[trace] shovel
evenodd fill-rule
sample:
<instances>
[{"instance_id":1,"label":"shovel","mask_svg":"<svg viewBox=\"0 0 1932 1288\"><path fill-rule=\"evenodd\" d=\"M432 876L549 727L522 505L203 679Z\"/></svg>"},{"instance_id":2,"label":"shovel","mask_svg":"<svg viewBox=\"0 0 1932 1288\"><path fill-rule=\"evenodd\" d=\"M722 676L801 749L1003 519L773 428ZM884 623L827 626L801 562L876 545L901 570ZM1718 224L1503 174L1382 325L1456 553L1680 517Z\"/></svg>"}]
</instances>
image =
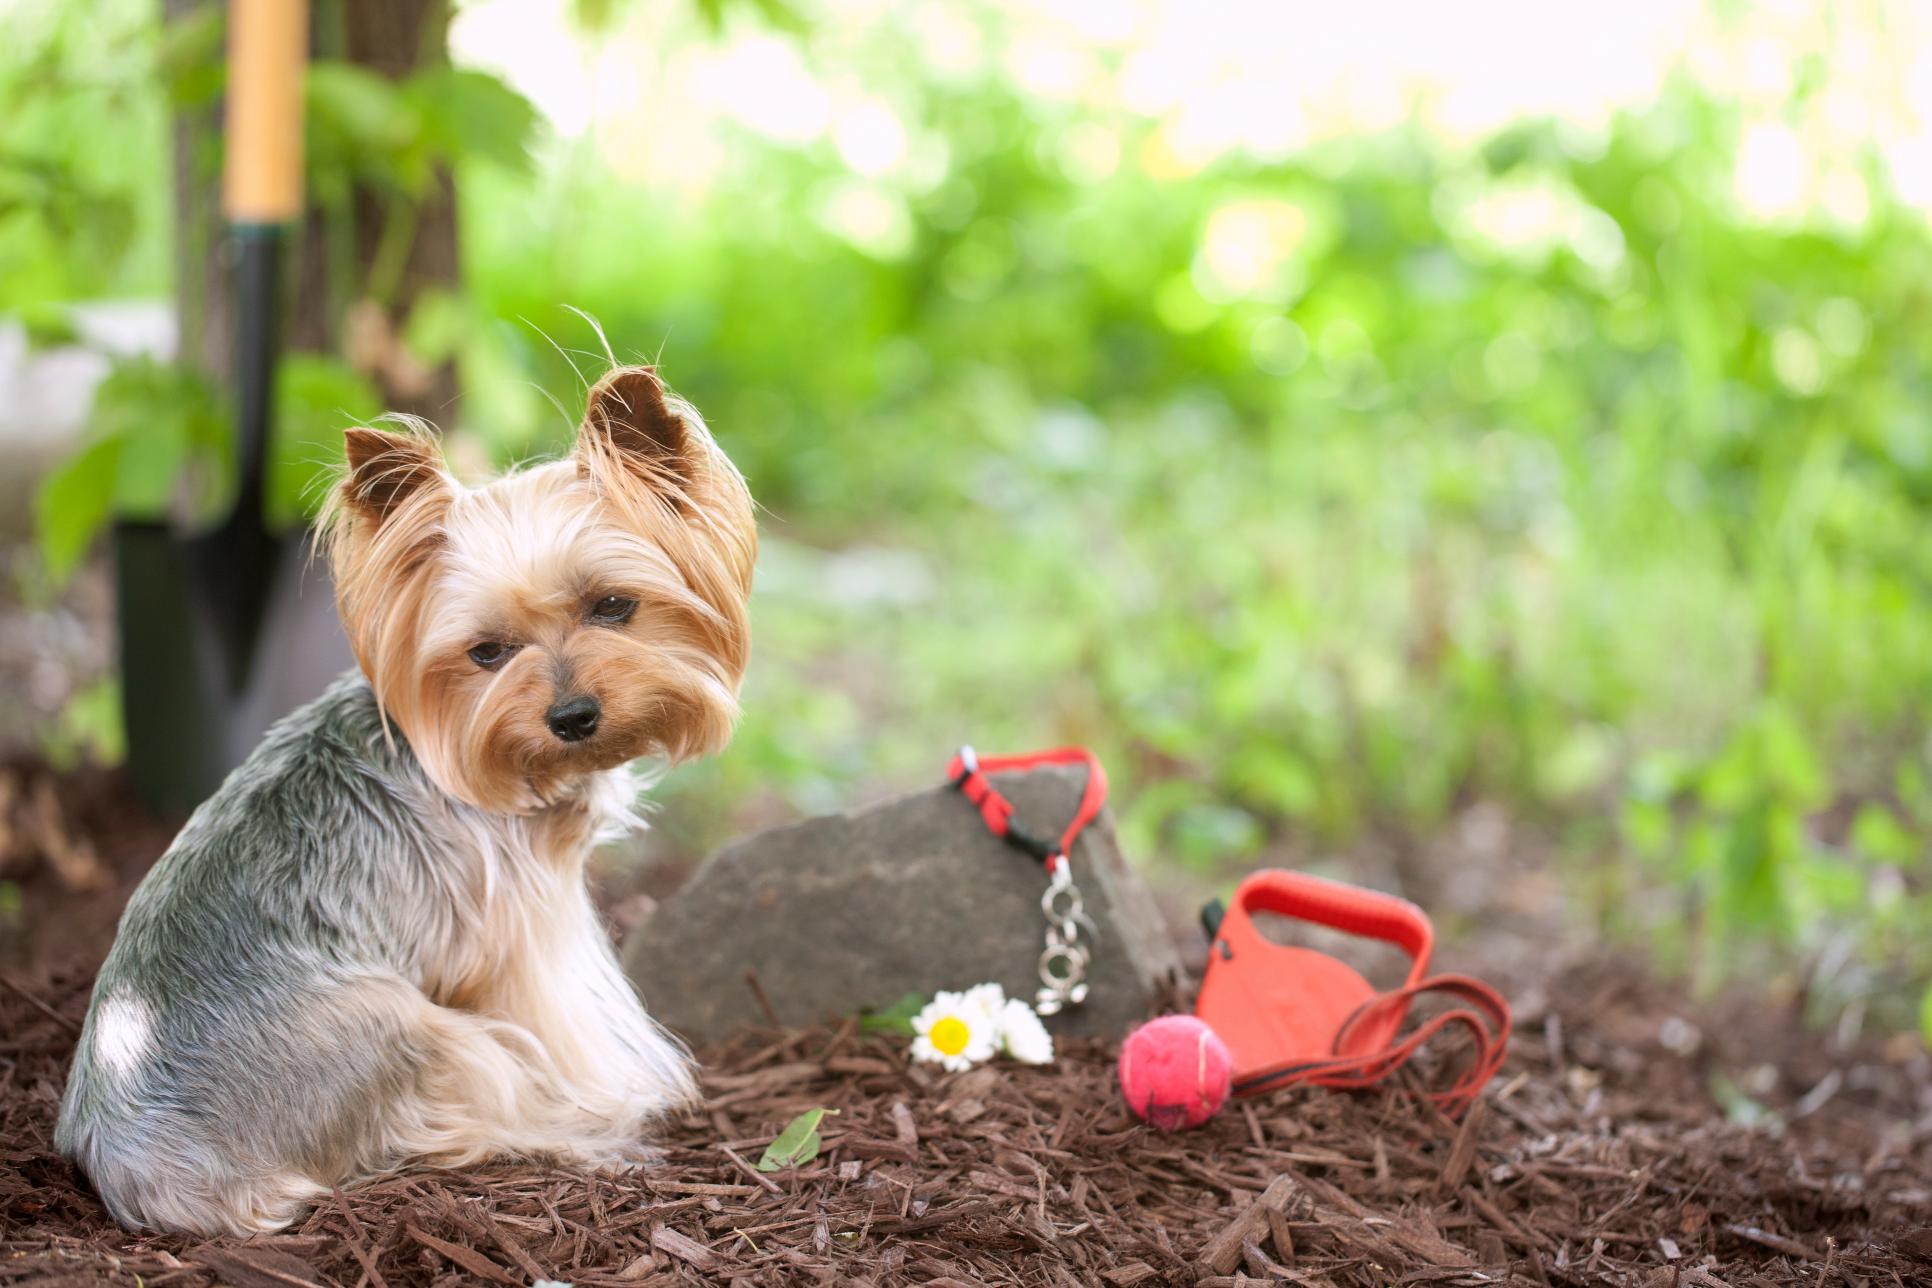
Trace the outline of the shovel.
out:
<instances>
[{"instance_id":1,"label":"shovel","mask_svg":"<svg viewBox=\"0 0 1932 1288\"><path fill-rule=\"evenodd\" d=\"M276 535L266 523L265 500L281 310L281 269L287 230L302 210L302 87L307 35L307 0L231 0L229 14L224 201L235 289L236 487L231 512L211 530L183 535L164 522L120 522L114 530L115 584L129 771L136 792L151 809L181 815L207 797L277 718L318 693L350 660L318 562L305 581L310 541L305 531Z\"/></svg>"}]
</instances>

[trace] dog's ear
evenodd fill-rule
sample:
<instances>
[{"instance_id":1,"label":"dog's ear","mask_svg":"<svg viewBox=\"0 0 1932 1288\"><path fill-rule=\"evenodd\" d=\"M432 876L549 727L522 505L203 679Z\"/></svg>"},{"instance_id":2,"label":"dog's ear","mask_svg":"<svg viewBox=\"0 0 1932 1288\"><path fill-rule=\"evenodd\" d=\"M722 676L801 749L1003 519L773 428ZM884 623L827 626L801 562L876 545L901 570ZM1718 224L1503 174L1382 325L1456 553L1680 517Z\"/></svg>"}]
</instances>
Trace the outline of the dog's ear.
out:
<instances>
[{"instance_id":1,"label":"dog's ear","mask_svg":"<svg viewBox=\"0 0 1932 1288\"><path fill-rule=\"evenodd\" d=\"M600 457L618 464L675 499L682 497L693 476L693 436L686 419L688 409L668 391L652 366L631 366L612 369L590 390L585 419L579 435L577 453L581 470L591 474L593 458Z\"/></svg>"},{"instance_id":2,"label":"dog's ear","mask_svg":"<svg viewBox=\"0 0 1932 1288\"><path fill-rule=\"evenodd\" d=\"M345 430L345 452L349 469L341 485L342 500L349 509L379 524L404 503L426 488L441 487L443 478L440 456L434 444L424 435L358 427Z\"/></svg>"}]
</instances>

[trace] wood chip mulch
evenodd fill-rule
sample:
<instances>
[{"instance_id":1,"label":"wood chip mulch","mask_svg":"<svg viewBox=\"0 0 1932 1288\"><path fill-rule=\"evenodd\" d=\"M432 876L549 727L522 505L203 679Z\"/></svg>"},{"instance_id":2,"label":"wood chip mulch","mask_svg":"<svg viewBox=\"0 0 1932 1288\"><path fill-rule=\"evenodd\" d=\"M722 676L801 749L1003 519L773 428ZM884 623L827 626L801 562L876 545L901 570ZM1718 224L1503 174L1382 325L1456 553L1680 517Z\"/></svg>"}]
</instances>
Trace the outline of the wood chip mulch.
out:
<instances>
[{"instance_id":1,"label":"wood chip mulch","mask_svg":"<svg viewBox=\"0 0 1932 1288\"><path fill-rule=\"evenodd\" d=\"M666 1130L662 1164L619 1175L509 1162L469 1172L412 1171L339 1193L288 1234L248 1241L131 1235L116 1228L48 1141L86 988L83 972L0 987L0 1284L7 1288L93 1283L280 1288L303 1285L612 1284L1228 1285L1278 1281L1315 1285L1907 1285L1932 1283L1932 1107L1923 1052L1898 1046L1833 1057L1816 1043L1757 1067L1760 1125L1743 1127L1719 1112L1705 1091L1718 1067L1751 1070L1750 1024L1665 1018L1641 981L1615 969L1576 968L1518 1007L1523 1021L1508 1068L1461 1125L1411 1097L1295 1091L1233 1107L1200 1132L1163 1137L1135 1123L1120 1106L1107 1047L1071 1043L1051 1069L995 1065L952 1076L907 1063L902 1041L841 1027L768 1035L710 1054L706 1109ZM797 1171L761 1175L751 1164L793 1114L829 1106L821 1157Z\"/></svg>"}]
</instances>

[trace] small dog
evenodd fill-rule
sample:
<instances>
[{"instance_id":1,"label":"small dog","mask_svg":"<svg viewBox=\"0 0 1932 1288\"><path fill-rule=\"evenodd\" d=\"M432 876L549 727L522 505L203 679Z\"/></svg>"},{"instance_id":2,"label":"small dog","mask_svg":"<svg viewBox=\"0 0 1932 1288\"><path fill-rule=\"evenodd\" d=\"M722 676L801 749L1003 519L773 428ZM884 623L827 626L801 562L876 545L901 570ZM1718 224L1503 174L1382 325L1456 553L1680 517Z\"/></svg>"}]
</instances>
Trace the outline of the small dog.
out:
<instances>
[{"instance_id":1,"label":"small dog","mask_svg":"<svg viewBox=\"0 0 1932 1288\"><path fill-rule=\"evenodd\" d=\"M648 1017L616 962L583 880L592 844L635 823L633 759L677 761L719 751L729 740L748 651L747 605L757 538L748 490L692 408L669 393L649 366L614 369L595 386L573 455L469 490L450 477L432 440L415 432L347 431L348 467L325 524L339 608L360 668L282 722L196 813L132 898L97 982L61 1108L56 1146L85 1172L121 1224L200 1234L277 1230L334 1186L414 1161L457 1167L499 1154L559 1156L598 1166L640 1159L642 1127L696 1095L687 1053Z\"/></svg>"}]
</instances>

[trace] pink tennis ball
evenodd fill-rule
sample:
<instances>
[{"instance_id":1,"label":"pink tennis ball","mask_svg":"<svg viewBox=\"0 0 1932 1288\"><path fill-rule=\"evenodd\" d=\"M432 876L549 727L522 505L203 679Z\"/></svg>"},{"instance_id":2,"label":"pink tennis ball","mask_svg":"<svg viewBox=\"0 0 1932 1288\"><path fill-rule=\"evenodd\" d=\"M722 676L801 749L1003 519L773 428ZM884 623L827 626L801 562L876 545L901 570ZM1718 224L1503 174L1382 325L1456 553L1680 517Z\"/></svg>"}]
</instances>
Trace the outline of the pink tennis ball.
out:
<instances>
[{"instance_id":1,"label":"pink tennis ball","mask_svg":"<svg viewBox=\"0 0 1932 1288\"><path fill-rule=\"evenodd\" d=\"M1200 1127L1222 1107L1231 1092L1232 1061L1226 1045L1207 1023L1192 1015L1178 1014L1155 1019L1132 1032L1124 1042L1119 1062L1119 1077L1123 1095L1134 1113L1161 1131Z\"/></svg>"}]
</instances>

